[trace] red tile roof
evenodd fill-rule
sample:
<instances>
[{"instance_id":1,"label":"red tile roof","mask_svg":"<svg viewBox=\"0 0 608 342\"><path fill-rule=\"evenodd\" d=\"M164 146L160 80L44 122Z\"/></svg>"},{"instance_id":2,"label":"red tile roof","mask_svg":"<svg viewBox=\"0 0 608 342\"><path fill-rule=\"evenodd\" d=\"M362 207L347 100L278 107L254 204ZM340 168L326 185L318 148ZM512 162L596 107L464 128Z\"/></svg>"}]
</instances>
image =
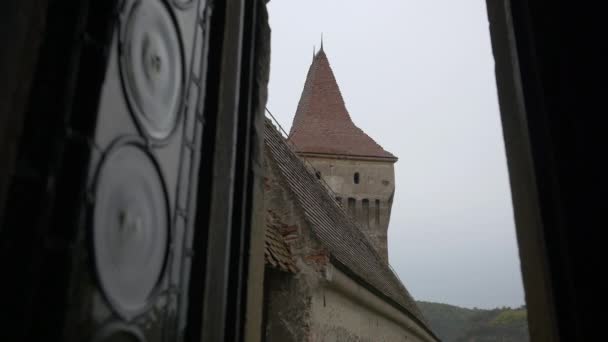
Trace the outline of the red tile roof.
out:
<instances>
[{"instance_id":1,"label":"red tile roof","mask_svg":"<svg viewBox=\"0 0 608 342\"><path fill-rule=\"evenodd\" d=\"M322 48L315 56L308 72L307 77L289 135L289 141L294 144L297 152L381 158L396 160L395 156L384 149L353 123L347 110L344 101L324 50Z\"/></svg>"}]
</instances>

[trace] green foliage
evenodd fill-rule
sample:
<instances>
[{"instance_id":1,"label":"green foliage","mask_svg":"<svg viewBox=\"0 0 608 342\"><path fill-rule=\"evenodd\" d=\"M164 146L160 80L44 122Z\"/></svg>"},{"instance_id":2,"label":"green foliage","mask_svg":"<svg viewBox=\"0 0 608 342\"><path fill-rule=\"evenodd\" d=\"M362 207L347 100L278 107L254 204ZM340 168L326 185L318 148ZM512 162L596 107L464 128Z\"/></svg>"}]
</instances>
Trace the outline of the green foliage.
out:
<instances>
[{"instance_id":1,"label":"green foliage","mask_svg":"<svg viewBox=\"0 0 608 342\"><path fill-rule=\"evenodd\" d=\"M443 342L525 342L529 341L527 325L527 314L525 306L514 309L506 307L488 310L463 308L446 304L426 302L417 302L420 308L434 331Z\"/></svg>"},{"instance_id":2,"label":"green foliage","mask_svg":"<svg viewBox=\"0 0 608 342\"><path fill-rule=\"evenodd\" d=\"M495 325L503 325L516 324L519 322L527 321L527 311L524 309L514 309L512 310L505 310L500 313L489 323Z\"/></svg>"}]
</instances>

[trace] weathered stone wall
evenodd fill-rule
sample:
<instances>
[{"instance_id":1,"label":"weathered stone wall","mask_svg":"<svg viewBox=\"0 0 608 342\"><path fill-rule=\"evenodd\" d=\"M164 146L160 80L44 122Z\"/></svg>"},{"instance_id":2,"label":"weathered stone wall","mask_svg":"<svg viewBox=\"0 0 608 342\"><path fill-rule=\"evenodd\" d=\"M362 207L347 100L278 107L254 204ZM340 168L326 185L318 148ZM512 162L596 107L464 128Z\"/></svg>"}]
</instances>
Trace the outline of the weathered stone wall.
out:
<instances>
[{"instance_id":1,"label":"weathered stone wall","mask_svg":"<svg viewBox=\"0 0 608 342\"><path fill-rule=\"evenodd\" d=\"M298 272L294 274L267 269L265 279L265 314L266 318L265 335L265 341L272 342L308 341L310 333L310 305L312 298L312 294L322 276L322 272L329 261L329 253L320 243L309 234L310 230L301 210L297 206L295 200L276 172L276 167L273 160L266 155L264 161L265 170L264 187L264 207L268 219L273 220L273 226L277 226L294 257Z\"/></svg>"},{"instance_id":2,"label":"weathered stone wall","mask_svg":"<svg viewBox=\"0 0 608 342\"><path fill-rule=\"evenodd\" d=\"M265 274L265 295L264 304L265 316L264 341L271 342L275 342L305 341L310 331L310 306L311 298L309 289L301 283L297 277L292 274L272 269L267 266Z\"/></svg>"},{"instance_id":3,"label":"weathered stone wall","mask_svg":"<svg viewBox=\"0 0 608 342\"><path fill-rule=\"evenodd\" d=\"M358 302L331 288L322 288L313 296L311 313L313 341L342 341L346 342L359 341L379 342L384 341L405 341L409 342L418 341L412 334L396 323L362 305Z\"/></svg>"},{"instance_id":4,"label":"weathered stone wall","mask_svg":"<svg viewBox=\"0 0 608 342\"><path fill-rule=\"evenodd\" d=\"M388 264L387 234L395 186L393 161L373 161L316 157L312 156L303 156L315 169L339 199L340 203L345 209L359 224L367 233L379 253ZM355 176L358 172L358 185L355 181Z\"/></svg>"},{"instance_id":5,"label":"weathered stone wall","mask_svg":"<svg viewBox=\"0 0 608 342\"><path fill-rule=\"evenodd\" d=\"M343 273L329 265L326 281L320 282L318 287L312 296L310 318L311 326L311 341L364 341L375 342L388 341L392 342L403 341L411 342L416 341L436 341L407 315L375 295Z\"/></svg>"}]
</instances>

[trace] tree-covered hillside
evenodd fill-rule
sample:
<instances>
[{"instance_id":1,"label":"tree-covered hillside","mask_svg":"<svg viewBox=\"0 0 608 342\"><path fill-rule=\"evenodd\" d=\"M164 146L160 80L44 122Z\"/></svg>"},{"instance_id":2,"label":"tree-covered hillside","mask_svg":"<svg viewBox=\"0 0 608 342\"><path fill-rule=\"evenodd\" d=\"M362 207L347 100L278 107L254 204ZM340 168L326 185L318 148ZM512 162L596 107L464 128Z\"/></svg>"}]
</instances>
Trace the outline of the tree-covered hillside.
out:
<instances>
[{"instance_id":1,"label":"tree-covered hillside","mask_svg":"<svg viewBox=\"0 0 608 342\"><path fill-rule=\"evenodd\" d=\"M429 322L434 331L442 341L447 342L525 342L529 341L527 326L527 315L524 307L515 309L509 308L499 308L490 310L478 309L468 309L446 304L426 302L419 301L418 305Z\"/></svg>"}]
</instances>

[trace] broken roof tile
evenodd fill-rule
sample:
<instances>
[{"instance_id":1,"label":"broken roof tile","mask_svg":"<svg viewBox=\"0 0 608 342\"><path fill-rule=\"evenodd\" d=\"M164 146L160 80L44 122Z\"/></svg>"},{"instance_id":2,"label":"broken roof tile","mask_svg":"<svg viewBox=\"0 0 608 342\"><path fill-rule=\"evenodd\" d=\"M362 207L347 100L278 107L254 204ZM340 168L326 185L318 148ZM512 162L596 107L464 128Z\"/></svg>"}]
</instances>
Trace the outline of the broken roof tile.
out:
<instances>
[{"instance_id":1,"label":"broken roof tile","mask_svg":"<svg viewBox=\"0 0 608 342\"><path fill-rule=\"evenodd\" d=\"M278 231L277 227L270 222L274 221L267 215L265 231L265 263L284 272L296 273L297 269L290 250L283 237Z\"/></svg>"}]
</instances>

